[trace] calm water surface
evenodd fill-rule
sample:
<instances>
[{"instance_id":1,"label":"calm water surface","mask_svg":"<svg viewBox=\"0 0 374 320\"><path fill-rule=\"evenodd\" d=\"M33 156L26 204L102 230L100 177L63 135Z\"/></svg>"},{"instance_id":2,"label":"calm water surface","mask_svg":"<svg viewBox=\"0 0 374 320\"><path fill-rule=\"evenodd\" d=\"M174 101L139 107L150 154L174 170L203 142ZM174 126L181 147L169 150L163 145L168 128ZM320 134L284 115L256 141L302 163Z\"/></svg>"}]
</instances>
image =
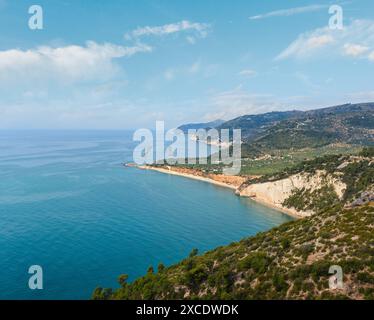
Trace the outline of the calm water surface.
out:
<instances>
[{"instance_id":1,"label":"calm water surface","mask_svg":"<svg viewBox=\"0 0 374 320\"><path fill-rule=\"evenodd\" d=\"M131 160L133 147L130 132L104 131L0 131L0 299L88 299L96 286L117 287L116 277L124 272L130 275L130 280L145 273L148 267L162 262L167 265L174 263L185 257L195 246L201 252L226 244L271 228L291 220L288 216L241 198L234 196L232 191L203 182L125 167L120 164ZM44 290L32 291L28 288L28 267L35 264L44 267Z\"/></svg>"}]
</instances>

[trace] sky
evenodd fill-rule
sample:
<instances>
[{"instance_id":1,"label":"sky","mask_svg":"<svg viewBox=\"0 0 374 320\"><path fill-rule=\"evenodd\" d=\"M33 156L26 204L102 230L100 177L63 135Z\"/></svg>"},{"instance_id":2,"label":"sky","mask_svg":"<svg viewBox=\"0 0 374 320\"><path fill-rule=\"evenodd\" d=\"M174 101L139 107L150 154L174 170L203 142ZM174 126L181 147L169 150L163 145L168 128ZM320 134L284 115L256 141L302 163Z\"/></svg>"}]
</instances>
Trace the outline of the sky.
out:
<instances>
[{"instance_id":1,"label":"sky","mask_svg":"<svg viewBox=\"0 0 374 320\"><path fill-rule=\"evenodd\" d=\"M0 129L126 129L153 128L157 120L165 121L166 127L173 127L184 123L210 121L218 119L228 120L241 115L296 109L305 110L347 103L374 101L374 2L370 0L337 1L277 0L258 1L238 0L109 0L0 0ZM43 10L43 30L29 29L29 6L39 4ZM338 4L343 10L343 29L331 29L329 7Z\"/></svg>"}]
</instances>

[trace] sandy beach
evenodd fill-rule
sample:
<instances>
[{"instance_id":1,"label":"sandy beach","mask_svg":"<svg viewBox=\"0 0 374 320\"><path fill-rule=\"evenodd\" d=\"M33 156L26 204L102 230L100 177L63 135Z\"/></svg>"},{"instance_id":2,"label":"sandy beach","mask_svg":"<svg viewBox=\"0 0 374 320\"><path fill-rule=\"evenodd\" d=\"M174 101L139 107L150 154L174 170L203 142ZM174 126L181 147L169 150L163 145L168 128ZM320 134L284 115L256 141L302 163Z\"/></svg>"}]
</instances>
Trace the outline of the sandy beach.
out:
<instances>
[{"instance_id":1,"label":"sandy beach","mask_svg":"<svg viewBox=\"0 0 374 320\"><path fill-rule=\"evenodd\" d=\"M231 184L215 180L208 177L205 177L198 175L190 173L177 171L171 169L167 169L158 167L150 166L144 165L146 166L134 166L139 169L144 170L149 170L171 175L179 176L187 178L201 181L213 184L222 187L232 189L238 196L242 196L236 192L241 185L237 183L235 184ZM299 213L294 209L290 209L276 205L273 203L259 199L255 197L246 197L255 202L270 208L298 219L303 218L305 216Z\"/></svg>"},{"instance_id":2,"label":"sandy beach","mask_svg":"<svg viewBox=\"0 0 374 320\"><path fill-rule=\"evenodd\" d=\"M238 190L236 186L221 182L205 177L195 175L181 172L174 171L172 170L155 167L149 166L140 166L137 168L144 170L150 170L155 171L166 174L172 175L179 176L191 179L202 181L213 184L219 186L231 189L235 191Z\"/></svg>"}]
</instances>

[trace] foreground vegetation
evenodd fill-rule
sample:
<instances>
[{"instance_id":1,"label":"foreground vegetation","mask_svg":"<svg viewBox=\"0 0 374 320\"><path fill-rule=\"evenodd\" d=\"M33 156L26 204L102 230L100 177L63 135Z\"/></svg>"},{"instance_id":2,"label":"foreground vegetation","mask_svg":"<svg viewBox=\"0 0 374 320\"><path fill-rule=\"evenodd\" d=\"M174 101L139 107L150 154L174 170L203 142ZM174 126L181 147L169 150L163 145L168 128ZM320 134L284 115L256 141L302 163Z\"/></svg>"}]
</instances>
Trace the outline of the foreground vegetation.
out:
<instances>
[{"instance_id":1,"label":"foreground vegetation","mask_svg":"<svg viewBox=\"0 0 374 320\"><path fill-rule=\"evenodd\" d=\"M190 256L176 265L166 268L161 263L156 273L151 267L147 274L131 283L127 283L127 275L119 276L120 288L116 290L97 288L93 295L93 299L374 299L374 209L371 205L347 210L337 206L310 218L289 223L272 230L227 246L216 249L196 257L197 250L193 251ZM342 266L344 276L344 290L329 290L329 268L334 265Z\"/></svg>"}]
</instances>

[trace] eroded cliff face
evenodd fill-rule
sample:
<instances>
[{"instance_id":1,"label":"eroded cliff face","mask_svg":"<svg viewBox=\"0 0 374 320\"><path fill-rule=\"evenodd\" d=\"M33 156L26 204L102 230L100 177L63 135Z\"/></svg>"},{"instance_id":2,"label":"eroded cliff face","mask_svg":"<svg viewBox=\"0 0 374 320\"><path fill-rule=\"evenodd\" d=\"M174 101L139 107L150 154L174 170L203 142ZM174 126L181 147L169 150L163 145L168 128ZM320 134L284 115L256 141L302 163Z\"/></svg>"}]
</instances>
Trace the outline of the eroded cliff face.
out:
<instances>
[{"instance_id":1,"label":"eroded cliff face","mask_svg":"<svg viewBox=\"0 0 374 320\"><path fill-rule=\"evenodd\" d=\"M311 191L318 189L327 184L333 186L334 190L339 198L342 199L346 186L339 178L328 175L323 171L317 171L314 175L307 174L297 174L281 180L256 184L252 184L238 191L239 196L249 197L256 201L266 204L291 214L302 217L310 216L315 212L311 211L298 211L294 209L287 208L282 205L286 199L290 197L295 189L302 189L304 188Z\"/></svg>"}]
</instances>

